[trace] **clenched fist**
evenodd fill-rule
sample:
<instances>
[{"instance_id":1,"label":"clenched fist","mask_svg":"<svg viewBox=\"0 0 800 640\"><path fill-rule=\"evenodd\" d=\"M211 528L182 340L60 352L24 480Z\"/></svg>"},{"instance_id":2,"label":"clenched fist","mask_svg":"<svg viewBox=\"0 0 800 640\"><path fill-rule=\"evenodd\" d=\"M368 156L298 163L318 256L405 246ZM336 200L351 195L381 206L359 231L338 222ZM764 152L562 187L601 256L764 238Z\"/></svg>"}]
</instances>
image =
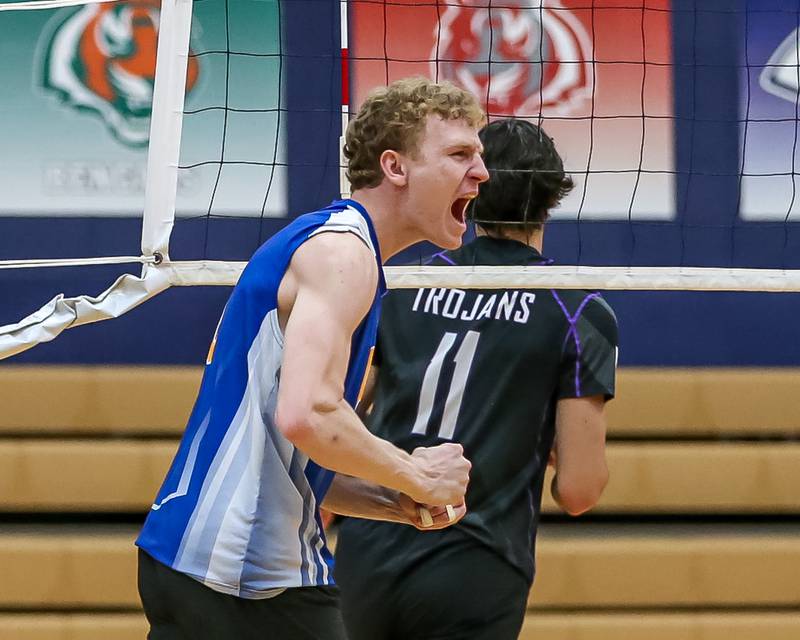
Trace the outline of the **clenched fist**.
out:
<instances>
[{"instance_id":1,"label":"clenched fist","mask_svg":"<svg viewBox=\"0 0 800 640\"><path fill-rule=\"evenodd\" d=\"M471 464L463 455L463 447L456 443L446 443L433 447L420 447L411 452L412 459L417 471L417 485L409 494L412 499L420 504L439 505L459 505L463 503L469 479Z\"/></svg>"}]
</instances>

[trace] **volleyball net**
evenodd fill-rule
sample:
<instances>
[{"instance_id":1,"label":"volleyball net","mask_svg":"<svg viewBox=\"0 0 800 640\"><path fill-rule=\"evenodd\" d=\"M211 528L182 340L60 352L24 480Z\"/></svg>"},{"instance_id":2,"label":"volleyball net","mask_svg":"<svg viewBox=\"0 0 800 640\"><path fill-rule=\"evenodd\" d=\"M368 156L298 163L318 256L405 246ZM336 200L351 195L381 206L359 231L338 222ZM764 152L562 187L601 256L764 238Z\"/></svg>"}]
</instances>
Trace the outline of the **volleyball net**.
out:
<instances>
[{"instance_id":1,"label":"volleyball net","mask_svg":"<svg viewBox=\"0 0 800 640\"><path fill-rule=\"evenodd\" d=\"M148 149L141 197L123 198L109 186L106 198L86 199L83 183L117 184L114 166L92 174L93 167L55 166L44 169L47 189L25 188L25 172L38 172L32 165L4 173L22 186L1 206L6 215L38 215L66 208L72 216L141 216L138 238L128 238L129 253L63 258L0 256L0 279L17 270L126 265L126 270L99 295L57 296L19 322L0 327L0 358L14 355L71 327L118 316L172 286L234 285L248 257L286 217L303 213L290 209L292 191L318 192L320 205L337 195L324 152L296 155L292 145L335 147L348 120L371 88L412 74L450 80L477 94L490 118L526 118L542 126L553 138L576 185L547 225L546 251L556 253L557 264L540 267L386 267L389 287L528 288L800 292L797 174L800 10L757 4L727 11L659 0L341 0L338 23L306 36L331 38L326 54L315 61L332 69L327 108L308 107L293 97L297 53L285 24L298 12L289 0L164 0L83 3L69 0L0 3L0 20L9 22L34 9L44 13L41 85L82 118L101 119L105 133L131 149ZM743 45L732 53L708 51L705 41L709 27L730 29ZM758 38L769 28L781 36L774 47ZM304 121L317 123L314 140L299 133ZM712 99L722 89L734 91L734 103ZM340 192L348 192L341 160L333 172L341 177ZM176 252L173 240L182 233L193 238ZM90 144L64 135L63 145ZM328 175L318 184L305 175ZM227 223L238 224L237 233L227 233Z\"/></svg>"}]
</instances>

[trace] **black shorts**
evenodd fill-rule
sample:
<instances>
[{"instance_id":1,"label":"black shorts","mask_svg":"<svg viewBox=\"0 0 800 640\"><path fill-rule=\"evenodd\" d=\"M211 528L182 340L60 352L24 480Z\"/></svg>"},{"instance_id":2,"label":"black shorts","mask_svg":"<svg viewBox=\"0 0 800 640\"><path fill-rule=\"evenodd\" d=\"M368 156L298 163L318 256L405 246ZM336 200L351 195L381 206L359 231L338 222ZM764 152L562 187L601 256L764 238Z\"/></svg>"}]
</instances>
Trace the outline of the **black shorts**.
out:
<instances>
[{"instance_id":1,"label":"black shorts","mask_svg":"<svg viewBox=\"0 0 800 640\"><path fill-rule=\"evenodd\" d=\"M448 538L447 545L436 544L432 553L423 556L412 554L406 564L396 560L405 556L402 548L394 548L395 557L391 562L378 563L368 550L372 540L349 534L344 530L340 533L336 554L335 576L341 590L342 609L349 640L517 640L525 615L530 584L525 577L505 560L486 546L468 537ZM437 532L421 532L426 537Z\"/></svg>"},{"instance_id":2,"label":"black shorts","mask_svg":"<svg viewBox=\"0 0 800 640\"><path fill-rule=\"evenodd\" d=\"M245 599L215 591L195 580L160 563L139 549L139 592L150 627L148 640L343 640L346 638L339 607L338 587L301 587L288 589L276 597L259 600Z\"/></svg>"}]
</instances>

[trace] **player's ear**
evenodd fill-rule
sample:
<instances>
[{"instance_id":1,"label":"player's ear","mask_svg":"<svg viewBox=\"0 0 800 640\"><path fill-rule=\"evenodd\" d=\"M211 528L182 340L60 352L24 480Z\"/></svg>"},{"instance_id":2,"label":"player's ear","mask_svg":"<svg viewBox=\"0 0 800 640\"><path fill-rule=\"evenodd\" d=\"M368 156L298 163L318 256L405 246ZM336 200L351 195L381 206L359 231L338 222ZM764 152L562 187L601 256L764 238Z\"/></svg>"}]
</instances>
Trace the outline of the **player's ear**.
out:
<instances>
[{"instance_id":1,"label":"player's ear","mask_svg":"<svg viewBox=\"0 0 800 640\"><path fill-rule=\"evenodd\" d=\"M408 169L403 155L395 150L387 149L380 155L380 165L386 179L392 184L397 187L405 187L408 181Z\"/></svg>"}]
</instances>

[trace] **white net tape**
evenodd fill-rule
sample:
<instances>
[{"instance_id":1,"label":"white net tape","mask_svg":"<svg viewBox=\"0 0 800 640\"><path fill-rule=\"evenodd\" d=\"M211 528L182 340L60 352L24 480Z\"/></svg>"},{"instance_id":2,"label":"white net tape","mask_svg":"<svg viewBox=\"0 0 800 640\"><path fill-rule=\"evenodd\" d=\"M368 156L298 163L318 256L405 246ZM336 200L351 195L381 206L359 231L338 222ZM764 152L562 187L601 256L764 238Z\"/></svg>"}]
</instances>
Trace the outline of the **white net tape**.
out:
<instances>
[{"instance_id":1,"label":"white net tape","mask_svg":"<svg viewBox=\"0 0 800 640\"><path fill-rule=\"evenodd\" d=\"M800 272L790 270L652 267L586 267L549 265L524 267L502 266L391 266L384 268L388 288L447 288L474 289L543 288L597 290L644 290L721 291L800 292ZM221 285L233 287L246 263L239 262L188 261L166 264L158 268L169 272L169 280L173 286Z\"/></svg>"},{"instance_id":2,"label":"white net tape","mask_svg":"<svg viewBox=\"0 0 800 640\"><path fill-rule=\"evenodd\" d=\"M548 266L531 267L461 266L386 267L387 285L391 288L450 288L469 289L544 288L602 290L662 290L800 292L800 272L760 269L699 269ZM36 312L16 324L0 327L0 357L7 357L54 338L65 329L119 316L171 286L234 286L246 264L241 262L195 261L178 261L145 266L142 277L124 275L98 297L80 296L72 298L57 296Z\"/></svg>"},{"instance_id":3,"label":"white net tape","mask_svg":"<svg viewBox=\"0 0 800 640\"><path fill-rule=\"evenodd\" d=\"M396 267L387 269L387 284L394 288L412 288L425 287L499 289L506 288L542 288L598 290L671 290L714 291L752 291L773 292L800 291L800 272L786 270L654 267L616 267L551 266L519 267L458 266L444 267Z\"/></svg>"}]
</instances>

